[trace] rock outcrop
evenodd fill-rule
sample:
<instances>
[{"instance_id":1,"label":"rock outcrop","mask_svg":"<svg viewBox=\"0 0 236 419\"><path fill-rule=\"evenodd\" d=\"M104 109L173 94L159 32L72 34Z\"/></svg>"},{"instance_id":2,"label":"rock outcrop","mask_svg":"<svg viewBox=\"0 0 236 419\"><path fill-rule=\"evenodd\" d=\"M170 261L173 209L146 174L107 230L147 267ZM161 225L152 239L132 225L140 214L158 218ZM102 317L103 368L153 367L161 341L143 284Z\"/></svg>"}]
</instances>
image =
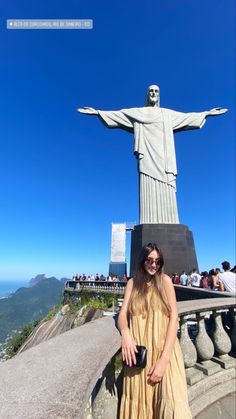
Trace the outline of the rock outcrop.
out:
<instances>
[{"instance_id":1,"label":"rock outcrop","mask_svg":"<svg viewBox=\"0 0 236 419\"><path fill-rule=\"evenodd\" d=\"M72 314L70 312L69 306L65 305L53 318L47 321L40 322L35 328L32 332L28 338L18 351L17 355L28 349L45 341L51 338L61 334L69 330L82 325L92 320L100 318L103 314L103 310L99 309L90 308L85 306L80 309L76 312Z\"/></svg>"}]
</instances>

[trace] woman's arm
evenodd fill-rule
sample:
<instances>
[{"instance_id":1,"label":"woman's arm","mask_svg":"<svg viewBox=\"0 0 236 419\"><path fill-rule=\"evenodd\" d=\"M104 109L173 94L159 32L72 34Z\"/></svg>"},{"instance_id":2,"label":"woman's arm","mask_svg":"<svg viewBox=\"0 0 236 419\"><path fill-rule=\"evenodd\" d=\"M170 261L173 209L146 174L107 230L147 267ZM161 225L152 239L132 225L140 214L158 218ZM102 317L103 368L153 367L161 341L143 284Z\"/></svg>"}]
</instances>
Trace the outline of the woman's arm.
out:
<instances>
[{"instance_id":1,"label":"woman's arm","mask_svg":"<svg viewBox=\"0 0 236 419\"><path fill-rule=\"evenodd\" d=\"M137 352L136 345L131 335L130 331L128 327L128 321L127 317L128 313L128 307L133 286L133 279L131 278L127 283L125 291L124 299L121 310L119 314L118 321L118 327L121 335L122 357L123 361L126 361L126 364L131 366L132 363L136 364L135 352Z\"/></svg>"},{"instance_id":2,"label":"woman's arm","mask_svg":"<svg viewBox=\"0 0 236 419\"><path fill-rule=\"evenodd\" d=\"M220 280L219 285L220 291L225 291L225 287L223 282L221 281Z\"/></svg>"},{"instance_id":3,"label":"woman's arm","mask_svg":"<svg viewBox=\"0 0 236 419\"><path fill-rule=\"evenodd\" d=\"M169 362L172 352L172 350L176 340L178 328L178 311L177 307L175 291L171 280L169 276L165 275L164 274L164 279L163 283L167 298L170 308L170 318L168 327L167 332L164 348L162 352L161 358L162 358L166 359L168 363Z\"/></svg>"},{"instance_id":4,"label":"woman's arm","mask_svg":"<svg viewBox=\"0 0 236 419\"><path fill-rule=\"evenodd\" d=\"M218 281L218 277L213 275L212 277L213 285L215 288L219 288L220 286L219 282Z\"/></svg>"},{"instance_id":5,"label":"woman's arm","mask_svg":"<svg viewBox=\"0 0 236 419\"><path fill-rule=\"evenodd\" d=\"M160 382L164 374L172 353L173 348L177 337L178 323L178 313L175 292L172 282L171 278L165 274L163 280L164 289L170 308L170 317L166 337L164 347L161 355L157 362L152 366L148 373L149 379L152 382Z\"/></svg>"}]
</instances>

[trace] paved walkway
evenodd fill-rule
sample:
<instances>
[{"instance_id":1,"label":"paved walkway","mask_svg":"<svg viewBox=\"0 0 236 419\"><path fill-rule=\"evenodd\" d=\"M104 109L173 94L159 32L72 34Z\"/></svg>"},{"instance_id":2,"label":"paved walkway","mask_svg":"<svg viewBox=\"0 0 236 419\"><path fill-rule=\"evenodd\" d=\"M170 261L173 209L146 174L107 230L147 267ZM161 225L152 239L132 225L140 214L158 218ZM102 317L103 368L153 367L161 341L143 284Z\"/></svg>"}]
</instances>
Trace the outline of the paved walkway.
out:
<instances>
[{"instance_id":1,"label":"paved walkway","mask_svg":"<svg viewBox=\"0 0 236 419\"><path fill-rule=\"evenodd\" d=\"M212 404L212 405L205 409L205 410L195 417L195 419L235 419L236 417L236 393L233 393L229 395Z\"/></svg>"}]
</instances>

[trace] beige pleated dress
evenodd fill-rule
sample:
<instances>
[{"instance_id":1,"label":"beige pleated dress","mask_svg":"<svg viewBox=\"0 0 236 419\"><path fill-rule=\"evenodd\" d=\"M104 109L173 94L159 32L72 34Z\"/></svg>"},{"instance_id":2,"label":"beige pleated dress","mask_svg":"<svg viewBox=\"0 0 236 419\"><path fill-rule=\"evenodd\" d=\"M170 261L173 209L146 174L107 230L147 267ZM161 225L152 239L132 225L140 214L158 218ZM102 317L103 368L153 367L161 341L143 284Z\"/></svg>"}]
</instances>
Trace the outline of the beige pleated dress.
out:
<instances>
[{"instance_id":1,"label":"beige pleated dress","mask_svg":"<svg viewBox=\"0 0 236 419\"><path fill-rule=\"evenodd\" d=\"M144 319L141 315L135 316L131 316L130 323L130 329L134 339L137 344L146 346L147 350L147 366L143 369L125 367L124 375L123 390L120 411L120 419L191 419L192 417L188 404L187 389L184 366L182 354L178 339L176 340L168 366L161 382L156 384L148 384L147 379L147 374L150 368L156 361L160 355L165 343L165 339L167 331L169 319L160 309L160 302L158 294L153 287L149 287L147 294L148 306L148 315Z\"/></svg>"}]
</instances>

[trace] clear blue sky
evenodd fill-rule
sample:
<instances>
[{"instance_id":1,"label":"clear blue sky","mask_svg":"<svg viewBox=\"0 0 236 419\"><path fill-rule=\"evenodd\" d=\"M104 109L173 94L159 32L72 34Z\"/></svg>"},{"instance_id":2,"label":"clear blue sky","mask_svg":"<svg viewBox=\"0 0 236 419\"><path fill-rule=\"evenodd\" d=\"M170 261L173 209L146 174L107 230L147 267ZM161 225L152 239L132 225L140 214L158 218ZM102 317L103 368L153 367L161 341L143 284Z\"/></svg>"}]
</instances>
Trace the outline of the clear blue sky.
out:
<instances>
[{"instance_id":1,"label":"clear blue sky","mask_svg":"<svg viewBox=\"0 0 236 419\"><path fill-rule=\"evenodd\" d=\"M175 138L178 167L178 205L181 223L187 224L194 234L200 270L218 266L225 259L234 264L235 156L235 20L234 0L205 0L174 0L168 1L128 0L124 2L113 2L106 0L50 0L39 2L28 0L2 0L0 27L0 205L0 280L27 280L39 273L69 277L76 273L107 273L110 254L111 222L138 221L138 180L132 135L123 131L106 129L97 118L78 114L76 108L86 106L107 110L143 106L147 85L155 83L161 87L161 106L180 111L200 111L219 106L229 108L229 113L209 120L201 130L178 133ZM93 30L6 30L6 19L93 19Z\"/></svg>"}]
</instances>

